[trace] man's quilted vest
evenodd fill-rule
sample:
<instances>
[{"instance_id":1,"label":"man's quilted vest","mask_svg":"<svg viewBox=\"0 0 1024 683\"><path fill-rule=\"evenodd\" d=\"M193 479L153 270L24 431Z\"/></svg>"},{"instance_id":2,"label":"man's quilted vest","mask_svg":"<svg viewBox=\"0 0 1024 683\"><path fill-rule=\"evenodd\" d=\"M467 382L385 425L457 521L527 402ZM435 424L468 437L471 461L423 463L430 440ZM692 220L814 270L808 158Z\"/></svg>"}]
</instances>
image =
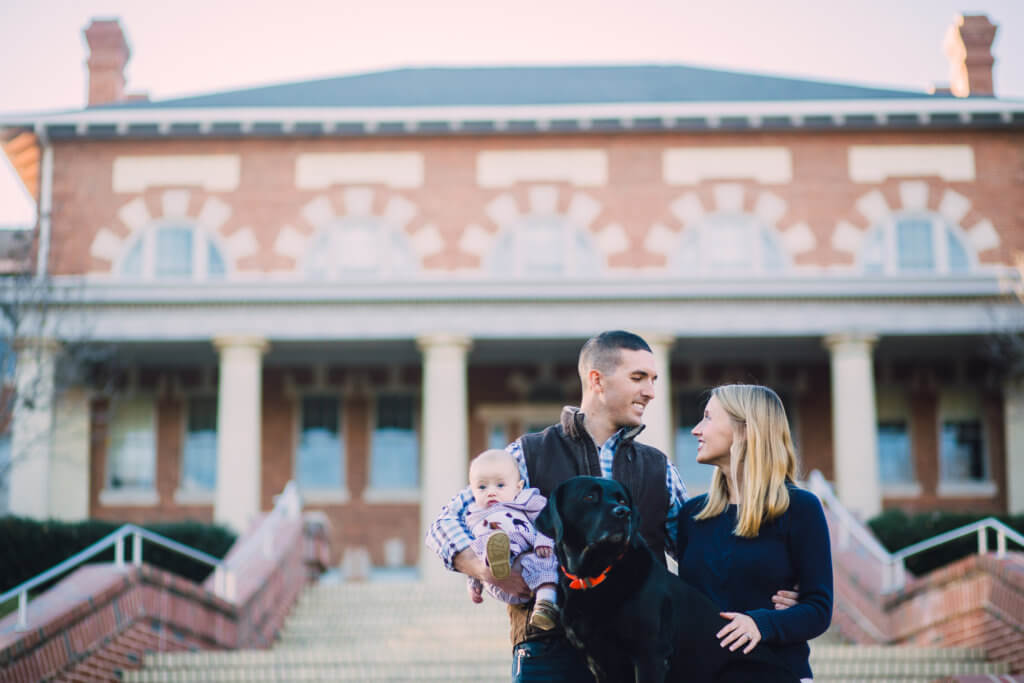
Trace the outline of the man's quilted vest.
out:
<instances>
[{"instance_id":1,"label":"man's quilted vest","mask_svg":"<svg viewBox=\"0 0 1024 683\"><path fill-rule=\"evenodd\" d=\"M560 423L549 427L541 432L525 435L520 438L531 484L547 498L562 481L578 475L601 476L598 448L583 425L583 414L574 408L566 407L562 413ZM658 449L633 441L642 428L637 428L623 435L613 462L612 477L626 487L639 514L641 535L657 557L664 562L665 535L664 524L669 502L666 480L666 456ZM545 632L526 628L530 605L509 605L513 640L514 645L523 640L562 634L560 629Z\"/></svg>"}]
</instances>

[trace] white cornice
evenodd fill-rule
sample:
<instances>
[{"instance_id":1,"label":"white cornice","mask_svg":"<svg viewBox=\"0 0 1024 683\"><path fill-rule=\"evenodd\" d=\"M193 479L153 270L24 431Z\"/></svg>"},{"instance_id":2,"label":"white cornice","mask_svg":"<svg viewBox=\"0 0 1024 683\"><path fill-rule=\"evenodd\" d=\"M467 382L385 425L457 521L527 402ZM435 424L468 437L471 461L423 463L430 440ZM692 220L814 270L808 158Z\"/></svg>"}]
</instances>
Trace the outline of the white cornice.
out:
<instances>
[{"instance_id":1,"label":"white cornice","mask_svg":"<svg viewBox=\"0 0 1024 683\"><path fill-rule=\"evenodd\" d=\"M932 123L935 116L956 115L960 123L1020 124L1024 113L1024 101L1006 101L993 98L914 98L900 99L830 100L763 102L709 102L491 106L379 107L288 107L188 108L151 106L143 108L105 108L76 111L0 116L0 126L31 127L44 136L50 126L73 127L77 135L90 135L90 127L113 127L104 136L129 134L131 126L155 126L156 136L173 135L172 125L195 125L199 135L217 135L216 124L238 124L241 135L257 134L260 123L280 126L280 135L303 134L296 126L317 124L325 135L337 133L337 124L362 124L368 132L407 133L436 132L428 124L444 124L450 132L474 132L466 125L481 122L493 124L493 132L508 130L511 123L530 122L539 130L552 130L552 123L571 122L580 130L592 129L597 122L616 122L625 131L642 122L660 121L665 129L676 127L680 121L703 121L707 128L716 129L733 120L744 120L748 128L765 128L766 120L787 119L791 126L799 128L809 120L827 119L834 127L845 127L851 117L872 117L876 126L888 126L891 117L914 117L922 126ZM377 131L379 124L395 124L395 130ZM977 121L979 114L995 120Z\"/></svg>"},{"instance_id":2,"label":"white cornice","mask_svg":"<svg viewBox=\"0 0 1024 683\"><path fill-rule=\"evenodd\" d=\"M53 279L58 299L84 304L166 304L277 303L300 302L318 303L437 302L467 302L608 300L625 301L667 300L813 300L896 299L919 300L965 299L996 300L1008 298L1020 276L1011 268L978 274L935 277L872 277L818 274L814 276L725 278L706 277L689 279L642 276L618 277L612 275L598 279L574 279L513 281L454 276L371 282L361 281L313 282L269 279L195 283L133 282L66 276Z\"/></svg>"}]
</instances>

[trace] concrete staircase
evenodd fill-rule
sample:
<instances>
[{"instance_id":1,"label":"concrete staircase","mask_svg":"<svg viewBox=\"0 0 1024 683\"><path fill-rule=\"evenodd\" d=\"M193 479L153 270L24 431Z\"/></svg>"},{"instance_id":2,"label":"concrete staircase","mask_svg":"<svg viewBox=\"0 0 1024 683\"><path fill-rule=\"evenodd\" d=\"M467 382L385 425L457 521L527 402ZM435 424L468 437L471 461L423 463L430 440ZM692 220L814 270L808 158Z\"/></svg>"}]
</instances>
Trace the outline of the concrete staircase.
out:
<instances>
[{"instance_id":1,"label":"concrete staircase","mask_svg":"<svg viewBox=\"0 0 1024 683\"><path fill-rule=\"evenodd\" d=\"M142 671L124 671L124 680L140 682L175 681L194 683L206 681L358 681L368 683L396 683L401 681L490 683L510 680L512 660L505 606L488 599L482 606L470 603L462 583L457 580L432 589L417 583L320 584L309 589L296 606L275 648L264 650L146 654ZM1006 664L986 662L979 650L844 645L828 635L812 643L812 663L816 683L882 682L925 683L957 675L1007 673Z\"/></svg>"}]
</instances>

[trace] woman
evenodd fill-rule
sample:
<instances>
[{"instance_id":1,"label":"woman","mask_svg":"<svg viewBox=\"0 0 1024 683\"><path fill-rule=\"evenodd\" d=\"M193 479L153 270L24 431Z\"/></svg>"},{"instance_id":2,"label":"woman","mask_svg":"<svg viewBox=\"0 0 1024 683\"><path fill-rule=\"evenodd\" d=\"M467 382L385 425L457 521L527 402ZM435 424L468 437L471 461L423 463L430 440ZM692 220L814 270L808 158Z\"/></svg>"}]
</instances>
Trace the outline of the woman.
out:
<instances>
[{"instance_id":1,"label":"woman","mask_svg":"<svg viewBox=\"0 0 1024 683\"><path fill-rule=\"evenodd\" d=\"M697 462L716 466L708 493L688 500L678 518L679 575L721 607L729 623L717 634L721 646L748 652L759 646L771 648L801 679L811 679L808 640L822 634L830 624L833 594L829 534L819 499L795 485L797 464L784 408L777 394L767 387L752 385L723 385L712 390L703 418L691 432L698 439ZM799 585L799 602L788 609L773 609L772 596L780 585Z\"/></svg>"}]
</instances>

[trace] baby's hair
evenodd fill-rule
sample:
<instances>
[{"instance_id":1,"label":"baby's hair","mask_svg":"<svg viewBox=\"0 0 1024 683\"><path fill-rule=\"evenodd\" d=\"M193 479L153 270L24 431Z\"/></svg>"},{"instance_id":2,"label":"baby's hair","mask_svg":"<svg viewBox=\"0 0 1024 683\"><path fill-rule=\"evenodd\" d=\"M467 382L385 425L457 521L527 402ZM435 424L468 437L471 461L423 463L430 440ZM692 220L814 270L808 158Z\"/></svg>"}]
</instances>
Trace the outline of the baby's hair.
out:
<instances>
[{"instance_id":1,"label":"baby's hair","mask_svg":"<svg viewBox=\"0 0 1024 683\"><path fill-rule=\"evenodd\" d=\"M479 463L506 461L510 462L518 480L521 479L518 464L513 455L502 449L488 449L475 456L470 463L469 470L471 474L475 465Z\"/></svg>"}]
</instances>

